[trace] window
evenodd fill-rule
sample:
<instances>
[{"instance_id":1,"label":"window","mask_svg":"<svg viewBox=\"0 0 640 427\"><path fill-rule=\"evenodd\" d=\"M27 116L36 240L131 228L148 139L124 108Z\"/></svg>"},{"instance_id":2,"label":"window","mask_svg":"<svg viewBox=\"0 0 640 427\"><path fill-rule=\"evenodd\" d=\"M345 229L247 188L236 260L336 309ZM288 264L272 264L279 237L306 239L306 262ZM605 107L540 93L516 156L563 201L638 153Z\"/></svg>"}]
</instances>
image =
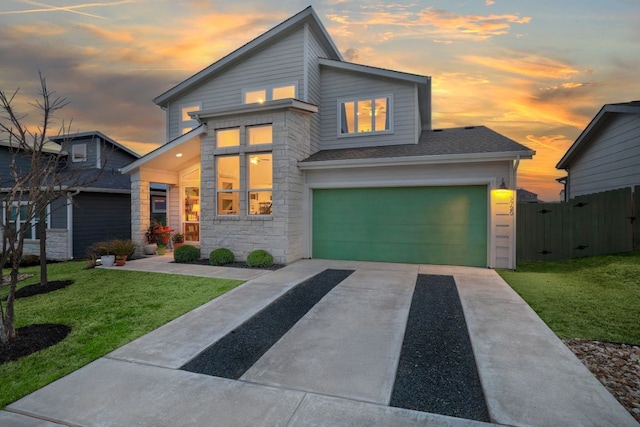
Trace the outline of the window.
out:
<instances>
[{"instance_id":1,"label":"window","mask_svg":"<svg viewBox=\"0 0 640 427\"><path fill-rule=\"evenodd\" d=\"M245 104L254 103L262 103L266 101L266 90L256 90L258 91L253 91L245 93L245 97L244 102Z\"/></svg>"},{"instance_id":2,"label":"window","mask_svg":"<svg viewBox=\"0 0 640 427\"><path fill-rule=\"evenodd\" d=\"M360 133L387 132L391 132L390 120L391 114L390 109L390 97L375 97L377 98L343 101L338 101L338 110L339 135L356 135Z\"/></svg>"},{"instance_id":3,"label":"window","mask_svg":"<svg viewBox=\"0 0 640 427\"><path fill-rule=\"evenodd\" d=\"M272 125L263 125L259 126L252 126L247 128L247 137L249 145L266 144L272 143Z\"/></svg>"},{"instance_id":4,"label":"window","mask_svg":"<svg viewBox=\"0 0 640 427\"><path fill-rule=\"evenodd\" d=\"M240 132L238 128L232 129L225 129L216 131L216 145L218 148L225 147L239 146L240 140Z\"/></svg>"},{"instance_id":5,"label":"window","mask_svg":"<svg viewBox=\"0 0 640 427\"><path fill-rule=\"evenodd\" d=\"M244 91L243 101L245 104L256 103L262 103L267 101L292 98L296 98L296 84L289 84L285 85L279 85L249 90Z\"/></svg>"},{"instance_id":6,"label":"window","mask_svg":"<svg viewBox=\"0 0 640 427\"><path fill-rule=\"evenodd\" d=\"M289 86L277 87L273 88L273 92L272 99L274 100L291 98L295 98L295 85L291 85Z\"/></svg>"},{"instance_id":7,"label":"window","mask_svg":"<svg viewBox=\"0 0 640 427\"><path fill-rule=\"evenodd\" d=\"M270 215L272 212L272 178L273 174L272 157L272 153L255 153L247 156L248 160L247 168L248 172L248 215Z\"/></svg>"},{"instance_id":8,"label":"window","mask_svg":"<svg viewBox=\"0 0 640 427\"><path fill-rule=\"evenodd\" d=\"M21 227L26 223L25 239L39 239L38 225L40 222L40 213L36 211L34 217L29 221L29 202L15 202L11 208L9 224L10 229L15 233L17 231L17 227ZM48 204L46 210L46 216L45 220L47 228L50 228L50 206Z\"/></svg>"},{"instance_id":9,"label":"window","mask_svg":"<svg viewBox=\"0 0 640 427\"><path fill-rule=\"evenodd\" d=\"M72 146L72 162L83 162L87 161L87 145L85 144L76 144Z\"/></svg>"},{"instance_id":10,"label":"window","mask_svg":"<svg viewBox=\"0 0 640 427\"><path fill-rule=\"evenodd\" d=\"M237 215L239 211L240 179L240 167L239 156L219 156L217 159L217 174L216 178L217 184L217 215Z\"/></svg>"},{"instance_id":11,"label":"window","mask_svg":"<svg viewBox=\"0 0 640 427\"><path fill-rule=\"evenodd\" d=\"M192 119L189 113L199 111L202 109L202 103L195 103L193 104L188 104L181 106L180 113L180 124L181 134L187 133L193 129L198 126L198 120Z\"/></svg>"}]
</instances>

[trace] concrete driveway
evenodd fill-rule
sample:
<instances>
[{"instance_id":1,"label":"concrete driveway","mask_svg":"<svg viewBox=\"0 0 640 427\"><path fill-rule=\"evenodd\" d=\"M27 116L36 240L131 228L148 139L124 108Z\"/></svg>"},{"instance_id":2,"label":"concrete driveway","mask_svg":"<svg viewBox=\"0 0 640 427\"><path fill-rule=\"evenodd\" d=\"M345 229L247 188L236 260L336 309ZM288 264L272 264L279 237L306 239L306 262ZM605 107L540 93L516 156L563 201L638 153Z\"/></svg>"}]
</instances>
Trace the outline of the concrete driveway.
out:
<instances>
[{"instance_id":1,"label":"concrete driveway","mask_svg":"<svg viewBox=\"0 0 640 427\"><path fill-rule=\"evenodd\" d=\"M250 274L252 278L239 287L98 360L12 404L0 413L1 426L52 426L56 425L107 426L172 426L181 425L252 426L478 426L490 424L388 406L413 290L418 274L453 275L460 296L489 413L493 424L515 426L637 426L636 422L507 284L493 270L476 268L316 260L303 260L273 272L259 271L203 270L203 275ZM237 381L177 369L299 283L328 268L355 269L354 273L332 290ZM149 269L148 263L127 262L131 269ZM174 266L157 262L153 271L171 270Z\"/></svg>"}]
</instances>

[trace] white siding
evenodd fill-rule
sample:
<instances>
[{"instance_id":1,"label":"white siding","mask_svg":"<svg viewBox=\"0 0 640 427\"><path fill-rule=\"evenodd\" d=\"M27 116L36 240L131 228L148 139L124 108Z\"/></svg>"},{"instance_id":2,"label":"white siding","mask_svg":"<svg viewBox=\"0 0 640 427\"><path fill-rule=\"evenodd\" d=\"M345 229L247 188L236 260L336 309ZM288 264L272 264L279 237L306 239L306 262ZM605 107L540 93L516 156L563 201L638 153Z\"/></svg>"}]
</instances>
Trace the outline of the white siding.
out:
<instances>
[{"instance_id":1,"label":"white siding","mask_svg":"<svg viewBox=\"0 0 640 427\"><path fill-rule=\"evenodd\" d=\"M319 42L315 33L309 28L307 49L308 61L308 79L307 77L308 86L306 94L307 96L306 102L319 106L321 101L322 91L320 71L320 67L318 63L318 58L328 58L329 55ZM320 119L320 114L315 114L311 116L311 147L313 153L319 151Z\"/></svg>"},{"instance_id":2,"label":"white siding","mask_svg":"<svg viewBox=\"0 0 640 427\"><path fill-rule=\"evenodd\" d=\"M569 193L571 197L638 185L640 185L640 114L616 114L606 126L595 138L584 152L580 153L572 163L569 173Z\"/></svg>"},{"instance_id":3,"label":"white siding","mask_svg":"<svg viewBox=\"0 0 640 427\"><path fill-rule=\"evenodd\" d=\"M179 125L180 105L188 103L203 102L203 110L236 106L242 104L242 89L282 83L296 82L300 92L303 79L304 43L304 29L301 28L257 52L253 52L239 63L214 76L210 79L181 97L172 100L168 110L169 131L168 140L174 139L180 135Z\"/></svg>"},{"instance_id":4,"label":"white siding","mask_svg":"<svg viewBox=\"0 0 640 427\"><path fill-rule=\"evenodd\" d=\"M368 76L358 73L321 67L322 98L319 110L320 120L322 124L320 131L320 149L407 144L417 143L416 134L416 108L415 85L411 83L402 83L382 78ZM357 99L380 95L392 95L393 127L393 134L371 134L360 137L344 137L338 138L337 133L338 126L337 121L338 99L350 98Z\"/></svg>"}]
</instances>

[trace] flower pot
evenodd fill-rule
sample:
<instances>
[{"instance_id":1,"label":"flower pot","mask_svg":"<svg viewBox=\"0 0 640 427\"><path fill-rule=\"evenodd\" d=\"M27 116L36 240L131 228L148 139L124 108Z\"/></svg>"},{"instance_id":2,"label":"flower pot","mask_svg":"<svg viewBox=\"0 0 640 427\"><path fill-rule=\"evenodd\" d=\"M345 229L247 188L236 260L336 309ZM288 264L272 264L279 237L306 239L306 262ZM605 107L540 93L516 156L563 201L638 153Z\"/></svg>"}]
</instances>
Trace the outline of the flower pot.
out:
<instances>
[{"instance_id":1,"label":"flower pot","mask_svg":"<svg viewBox=\"0 0 640 427\"><path fill-rule=\"evenodd\" d=\"M162 245L158 245L157 250L157 254L160 255L164 255L166 250L166 246Z\"/></svg>"},{"instance_id":2,"label":"flower pot","mask_svg":"<svg viewBox=\"0 0 640 427\"><path fill-rule=\"evenodd\" d=\"M155 244L148 244L144 246L144 251L145 255L153 255L155 254L157 249L157 245Z\"/></svg>"},{"instance_id":3,"label":"flower pot","mask_svg":"<svg viewBox=\"0 0 640 427\"><path fill-rule=\"evenodd\" d=\"M104 255L100 257L101 261L101 265L105 267L113 267L115 262L115 256L113 255Z\"/></svg>"},{"instance_id":4,"label":"flower pot","mask_svg":"<svg viewBox=\"0 0 640 427\"><path fill-rule=\"evenodd\" d=\"M122 266L126 264L127 255L118 255L115 260L116 266Z\"/></svg>"},{"instance_id":5,"label":"flower pot","mask_svg":"<svg viewBox=\"0 0 640 427\"><path fill-rule=\"evenodd\" d=\"M184 243L180 243L174 242L173 245L174 249L178 248L179 247L184 245Z\"/></svg>"}]
</instances>

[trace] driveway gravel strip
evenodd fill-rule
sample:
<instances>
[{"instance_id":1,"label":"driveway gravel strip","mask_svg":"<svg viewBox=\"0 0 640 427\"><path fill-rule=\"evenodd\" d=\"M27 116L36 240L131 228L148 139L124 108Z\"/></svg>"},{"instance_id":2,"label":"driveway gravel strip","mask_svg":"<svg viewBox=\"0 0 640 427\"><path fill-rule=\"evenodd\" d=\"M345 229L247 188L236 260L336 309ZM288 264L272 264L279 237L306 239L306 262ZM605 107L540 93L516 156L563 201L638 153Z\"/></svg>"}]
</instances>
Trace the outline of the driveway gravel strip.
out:
<instances>
[{"instance_id":1,"label":"driveway gravel strip","mask_svg":"<svg viewBox=\"0 0 640 427\"><path fill-rule=\"evenodd\" d=\"M179 369L187 371L231 379L238 379L320 300L330 291L347 277L352 274L354 270L340 270L328 269L296 286L205 350L200 354Z\"/></svg>"},{"instance_id":2,"label":"driveway gravel strip","mask_svg":"<svg viewBox=\"0 0 640 427\"><path fill-rule=\"evenodd\" d=\"M461 304L453 276L428 275L420 274L417 279L410 309L390 406L481 421L490 421L475 361Z\"/></svg>"}]
</instances>

